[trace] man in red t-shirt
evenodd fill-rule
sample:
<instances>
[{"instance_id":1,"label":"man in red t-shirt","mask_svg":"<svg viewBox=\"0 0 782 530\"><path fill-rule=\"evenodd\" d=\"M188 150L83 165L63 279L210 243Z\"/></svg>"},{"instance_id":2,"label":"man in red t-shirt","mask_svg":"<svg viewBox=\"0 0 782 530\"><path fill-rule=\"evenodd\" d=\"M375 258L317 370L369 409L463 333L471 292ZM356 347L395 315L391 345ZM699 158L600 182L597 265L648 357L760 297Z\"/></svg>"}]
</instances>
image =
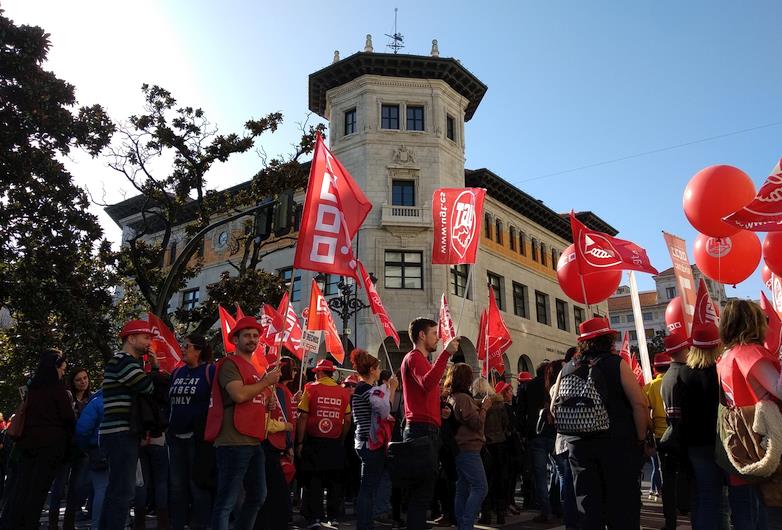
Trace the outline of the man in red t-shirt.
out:
<instances>
[{"instance_id":1,"label":"man in red t-shirt","mask_svg":"<svg viewBox=\"0 0 782 530\"><path fill-rule=\"evenodd\" d=\"M437 451L439 440L439 430L441 422L440 401L441 390L440 383L450 357L458 348L460 339L454 338L444 349L432 365L429 360L430 354L436 351L439 340L437 322L426 318L417 318L410 323L408 334L416 347L404 357L401 369L406 424L403 434L404 441L422 437L428 437L433 448L431 452L434 461L432 467L436 467ZM410 488L407 515L407 529L412 530L421 530L426 528L426 515L434 490L436 475L427 475L424 479Z\"/></svg>"}]
</instances>

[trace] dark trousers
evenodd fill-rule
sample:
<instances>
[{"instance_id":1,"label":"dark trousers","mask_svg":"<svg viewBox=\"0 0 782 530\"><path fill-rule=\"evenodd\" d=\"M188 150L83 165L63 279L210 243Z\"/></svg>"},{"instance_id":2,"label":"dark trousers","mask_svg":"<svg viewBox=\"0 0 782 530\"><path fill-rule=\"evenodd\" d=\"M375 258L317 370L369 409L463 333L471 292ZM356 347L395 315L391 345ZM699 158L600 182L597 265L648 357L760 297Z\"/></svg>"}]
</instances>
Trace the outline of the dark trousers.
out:
<instances>
[{"instance_id":1,"label":"dark trousers","mask_svg":"<svg viewBox=\"0 0 782 530\"><path fill-rule=\"evenodd\" d=\"M663 484L662 491L663 510L665 521L665 529L670 530L676 529L677 524L677 517L680 512L684 514L689 513L690 507L690 482L687 469L688 465L687 459L673 452L660 454L661 471Z\"/></svg>"},{"instance_id":2,"label":"dark trousers","mask_svg":"<svg viewBox=\"0 0 782 530\"><path fill-rule=\"evenodd\" d=\"M341 507L343 478L339 473L332 470L324 471L314 470L305 472L303 482L304 487L302 499L302 503L306 508L305 518L308 522L334 520L338 519ZM326 505L326 512L324 515L323 503L324 487L327 491Z\"/></svg>"},{"instance_id":3,"label":"dark trousers","mask_svg":"<svg viewBox=\"0 0 782 530\"><path fill-rule=\"evenodd\" d=\"M409 499L407 513L407 530L423 530L427 525L426 521L427 511L432 499L436 482L436 474L425 478L409 488ZM433 424L414 422L408 422L403 433L403 440L408 441L416 438L427 437L432 445L431 455L432 461L431 468L436 470L436 463L440 439L439 434L439 427Z\"/></svg>"},{"instance_id":4,"label":"dark trousers","mask_svg":"<svg viewBox=\"0 0 782 530\"><path fill-rule=\"evenodd\" d=\"M289 498L290 490L284 475L281 464L281 452L266 441L262 444L265 455L265 471L267 492L266 499L258 514L255 524L255 530L287 530L291 512Z\"/></svg>"},{"instance_id":5,"label":"dark trousers","mask_svg":"<svg viewBox=\"0 0 782 530\"><path fill-rule=\"evenodd\" d=\"M49 493L49 522L58 521L61 502L67 486L66 509L64 521L68 525L73 526L75 514L85 502L89 493L87 472L88 468L88 459L86 454L81 453L71 461L60 466Z\"/></svg>"},{"instance_id":6,"label":"dark trousers","mask_svg":"<svg viewBox=\"0 0 782 530\"><path fill-rule=\"evenodd\" d=\"M100 443L106 450L109 466L109 480L105 495L100 528L104 530L124 529L127 518L130 504L135 492L136 476L140 440L137 435L126 432L106 434L101 437Z\"/></svg>"},{"instance_id":7,"label":"dark trousers","mask_svg":"<svg viewBox=\"0 0 782 530\"><path fill-rule=\"evenodd\" d=\"M603 530L606 526L610 529L622 530L640 527L640 492L639 475L641 464L641 454L635 439L612 439L604 437L597 437L578 440L568 444L571 467L578 511L578 527L583 530Z\"/></svg>"},{"instance_id":8,"label":"dark trousers","mask_svg":"<svg viewBox=\"0 0 782 530\"><path fill-rule=\"evenodd\" d=\"M498 443L496 444L487 444L485 452L486 456L484 463L488 480L488 494L483 503L482 512L487 515L492 510L496 515L505 514L509 501L507 496L508 468L509 464L507 454L506 443Z\"/></svg>"},{"instance_id":9,"label":"dark trousers","mask_svg":"<svg viewBox=\"0 0 782 530\"><path fill-rule=\"evenodd\" d=\"M9 530L38 530L40 515L48 493L58 469L64 460L65 450L65 444L56 444L51 447L35 449L24 449L18 446L15 450L20 451L20 459L15 471L17 474L13 489L7 492L8 496L0 523L0 527Z\"/></svg>"},{"instance_id":10,"label":"dark trousers","mask_svg":"<svg viewBox=\"0 0 782 530\"><path fill-rule=\"evenodd\" d=\"M248 530L253 528L257 514L263 504L266 497L265 462L265 455L259 444L246 446L218 446L215 451L218 474L217 489L212 517L212 530L228 530L230 513L235 507L243 485L245 496L234 527L237 530Z\"/></svg>"},{"instance_id":11,"label":"dark trousers","mask_svg":"<svg viewBox=\"0 0 782 530\"><path fill-rule=\"evenodd\" d=\"M195 436L188 438L179 438L174 435L168 435L167 440L169 452L170 466L169 496L172 530L183 530L189 518L189 526L191 530L205 530L210 522L212 503L212 493L195 482L194 477L197 467L204 464L196 461L196 441Z\"/></svg>"}]
</instances>

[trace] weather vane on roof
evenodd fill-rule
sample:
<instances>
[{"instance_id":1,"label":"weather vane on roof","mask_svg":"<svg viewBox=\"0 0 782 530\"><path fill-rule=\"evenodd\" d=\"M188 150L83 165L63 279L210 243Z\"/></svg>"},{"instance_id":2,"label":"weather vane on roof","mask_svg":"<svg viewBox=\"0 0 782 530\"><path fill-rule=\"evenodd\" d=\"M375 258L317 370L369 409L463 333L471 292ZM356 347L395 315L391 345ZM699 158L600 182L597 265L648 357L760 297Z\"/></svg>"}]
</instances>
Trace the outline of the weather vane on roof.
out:
<instances>
[{"instance_id":1,"label":"weather vane on roof","mask_svg":"<svg viewBox=\"0 0 782 530\"><path fill-rule=\"evenodd\" d=\"M394 50L394 54L397 54L400 49L404 47L404 38L402 34L398 33L397 28L397 17L398 8L393 9L395 14L394 31L393 35L384 34L391 39L391 42L386 46Z\"/></svg>"}]
</instances>

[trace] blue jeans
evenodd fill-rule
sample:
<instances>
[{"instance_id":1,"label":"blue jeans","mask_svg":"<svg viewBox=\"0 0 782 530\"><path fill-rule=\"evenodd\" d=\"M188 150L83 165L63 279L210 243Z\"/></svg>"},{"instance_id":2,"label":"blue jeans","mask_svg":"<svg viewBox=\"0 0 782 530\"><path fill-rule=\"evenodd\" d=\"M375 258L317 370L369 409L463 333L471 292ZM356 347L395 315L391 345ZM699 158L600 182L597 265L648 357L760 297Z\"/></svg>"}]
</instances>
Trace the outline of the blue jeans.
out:
<instances>
[{"instance_id":1,"label":"blue jeans","mask_svg":"<svg viewBox=\"0 0 782 530\"><path fill-rule=\"evenodd\" d=\"M688 454L695 478L695 501L692 505L692 530L709 530L718 528L720 519L722 492L722 488L725 478L721 469L716 463L714 457L714 446L700 446L696 447L688 447Z\"/></svg>"},{"instance_id":2,"label":"blue jeans","mask_svg":"<svg viewBox=\"0 0 782 530\"><path fill-rule=\"evenodd\" d=\"M555 455L555 461L560 483L560 498L563 508L563 514L565 526L570 527L576 527L578 523L578 513L573 482L573 477L567 452Z\"/></svg>"},{"instance_id":3,"label":"blue jeans","mask_svg":"<svg viewBox=\"0 0 782 530\"><path fill-rule=\"evenodd\" d=\"M148 493L150 485L154 485L154 492L155 496L154 503L156 513L161 511L168 512L168 497L169 465L167 447L149 444L140 448L139 453L139 460L141 467L144 484L136 487L135 498L135 509L145 512L144 508L148 502Z\"/></svg>"},{"instance_id":4,"label":"blue jeans","mask_svg":"<svg viewBox=\"0 0 782 530\"><path fill-rule=\"evenodd\" d=\"M408 495L407 524L408 530L422 530L427 527L426 516L433 497L437 477L433 475L408 488ZM428 438L431 445L432 468L436 468L440 440L439 433L439 426L424 422L411 422L407 423L403 433L403 441L424 437Z\"/></svg>"},{"instance_id":5,"label":"blue jeans","mask_svg":"<svg viewBox=\"0 0 782 530\"><path fill-rule=\"evenodd\" d=\"M109 480L109 470L104 470L96 471L90 470L89 473L92 484L93 494L91 520L91 528L97 529L99 528L105 495Z\"/></svg>"},{"instance_id":6,"label":"blue jeans","mask_svg":"<svg viewBox=\"0 0 782 530\"><path fill-rule=\"evenodd\" d=\"M106 449L109 466L109 480L105 495L102 513L101 530L114 530L124 528L127 518L130 504L134 496L140 439L137 435L126 432L121 432L100 436L100 445Z\"/></svg>"},{"instance_id":7,"label":"blue jeans","mask_svg":"<svg viewBox=\"0 0 782 530\"><path fill-rule=\"evenodd\" d=\"M767 530L765 507L762 502L759 493L754 485L744 485L742 486L729 486L729 499L731 510L731 517L735 530Z\"/></svg>"},{"instance_id":8,"label":"blue jeans","mask_svg":"<svg viewBox=\"0 0 782 530\"><path fill-rule=\"evenodd\" d=\"M488 492L488 484L482 459L479 451L460 451L455 458L458 479L457 481L454 507L457 526L457 530L468 530L473 529L475 520L481 508L482 503Z\"/></svg>"},{"instance_id":9,"label":"blue jeans","mask_svg":"<svg viewBox=\"0 0 782 530\"><path fill-rule=\"evenodd\" d=\"M375 499L375 503L373 509L374 517L379 517L390 514L392 510L391 500L392 486L390 476L387 470L384 470L377 488Z\"/></svg>"},{"instance_id":10,"label":"blue jeans","mask_svg":"<svg viewBox=\"0 0 782 530\"><path fill-rule=\"evenodd\" d=\"M384 448L373 451L365 447L356 451L361 460L361 480L357 502L357 530L369 530L373 528L373 506L375 505L378 487L380 484L384 469L385 457L385 452Z\"/></svg>"},{"instance_id":11,"label":"blue jeans","mask_svg":"<svg viewBox=\"0 0 782 530\"><path fill-rule=\"evenodd\" d=\"M245 496L240 512L235 524L235 530L252 530L258 512L266 497L265 466L265 459L263 451L260 445L251 446L220 446L215 448L217 471L217 489L212 518L212 530L228 530L229 517L239 495L243 484Z\"/></svg>"},{"instance_id":12,"label":"blue jeans","mask_svg":"<svg viewBox=\"0 0 782 530\"><path fill-rule=\"evenodd\" d=\"M530 441L530 450L532 458L534 488L536 499L538 500L541 513L546 516L551 516L551 507L548 486L548 466L554 451L554 439L544 436L537 436Z\"/></svg>"},{"instance_id":13,"label":"blue jeans","mask_svg":"<svg viewBox=\"0 0 782 530\"><path fill-rule=\"evenodd\" d=\"M651 458L652 469L651 480L651 492L659 495L662 491L662 478L660 458L659 454L655 453Z\"/></svg>"},{"instance_id":14,"label":"blue jeans","mask_svg":"<svg viewBox=\"0 0 782 530\"><path fill-rule=\"evenodd\" d=\"M212 497L209 491L198 486L192 479L193 468L197 465L195 461L196 451L195 438L182 439L170 434L167 439L169 453L170 479L169 487L171 524L173 530L183 530L189 513L190 515L190 528L194 530L202 530L208 527L211 514Z\"/></svg>"}]
</instances>

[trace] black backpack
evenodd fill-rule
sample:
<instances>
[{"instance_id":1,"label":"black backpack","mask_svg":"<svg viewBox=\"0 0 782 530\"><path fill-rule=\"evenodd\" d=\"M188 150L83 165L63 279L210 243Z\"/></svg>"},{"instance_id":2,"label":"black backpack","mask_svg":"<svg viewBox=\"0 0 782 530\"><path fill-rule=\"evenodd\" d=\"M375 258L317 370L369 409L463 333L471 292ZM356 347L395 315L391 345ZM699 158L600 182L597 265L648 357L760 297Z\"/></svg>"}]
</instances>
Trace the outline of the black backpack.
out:
<instances>
[{"instance_id":1,"label":"black backpack","mask_svg":"<svg viewBox=\"0 0 782 530\"><path fill-rule=\"evenodd\" d=\"M601 390L604 386L604 381L597 365L605 356L601 356L590 360L571 361L562 372L557 395L554 402L555 424L558 433L565 435L575 435L579 436L600 433L608 431L610 427L610 421L603 394Z\"/></svg>"}]
</instances>

